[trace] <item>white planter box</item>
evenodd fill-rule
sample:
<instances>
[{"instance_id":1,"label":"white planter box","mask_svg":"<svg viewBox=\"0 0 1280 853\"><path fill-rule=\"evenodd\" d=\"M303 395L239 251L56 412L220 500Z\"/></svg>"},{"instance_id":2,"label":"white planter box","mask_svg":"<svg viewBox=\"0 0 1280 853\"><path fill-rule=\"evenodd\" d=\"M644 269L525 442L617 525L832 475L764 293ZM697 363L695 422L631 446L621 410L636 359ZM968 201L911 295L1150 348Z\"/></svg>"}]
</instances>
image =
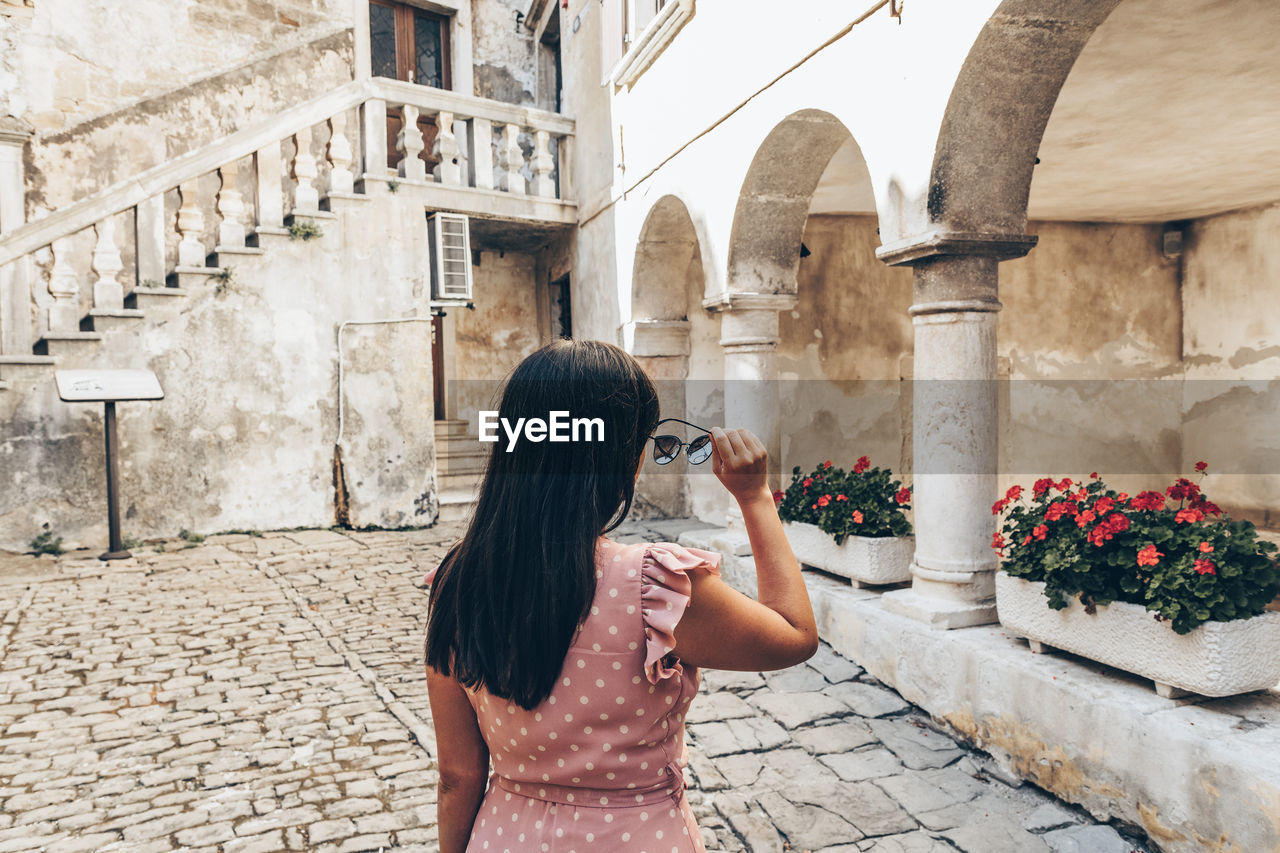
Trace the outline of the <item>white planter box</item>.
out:
<instances>
[{"instance_id":1,"label":"white planter box","mask_svg":"<svg viewBox=\"0 0 1280 853\"><path fill-rule=\"evenodd\" d=\"M1181 691L1215 697L1227 696L1276 687L1280 682L1280 612L1267 612L1251 618L1226 622L1210 621L1181 636L1140 605L1120 601L1096 608L1096 614L1089 614L1078 600L1071 598L1065 610L1052 610L1048 605L1043 583L1024 580L1001 571L996 574L996 597L1000 623L1012 634L1053 647L1154 680L1161 695L1176 696Z\"/></svg>"},{"instance_id":2,"label":"white planter box","mask_svg":"<svg viewBox=\"0 0 1280 853\"><path fill-rule=\"evenodd\" d=\"M801 563L850 579L855 586L895 584L911 580L910 565L914 550L914 537L876 537L846 536L843 542L837 546L833 537L811 523L787 522L785 526L794 554Z\"/></svg>"}]
</instances>

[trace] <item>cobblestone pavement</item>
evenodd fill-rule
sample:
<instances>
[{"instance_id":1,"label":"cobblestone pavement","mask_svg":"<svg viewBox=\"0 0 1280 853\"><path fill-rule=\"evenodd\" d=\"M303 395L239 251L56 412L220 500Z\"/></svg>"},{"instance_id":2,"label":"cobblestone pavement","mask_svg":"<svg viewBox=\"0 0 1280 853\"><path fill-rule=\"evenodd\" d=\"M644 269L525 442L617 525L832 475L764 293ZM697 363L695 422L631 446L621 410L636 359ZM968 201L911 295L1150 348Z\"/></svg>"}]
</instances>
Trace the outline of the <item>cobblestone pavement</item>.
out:
<instances>
[{"instance_id":1,"label":"cobblestone pavement","mask_svg":"<svg viewBox=\"0 0 1280 853\"><path fill-rule=\"evenodd\" d=\"M425 599L420 580L460 529L450 526L411 532L335 532L322 530L212 536L194 548L181 541L139 551L133 560L104 564L85 554L0 560L0 851L321 851L434 850L436 772L422 657ZM689 719L691 798L710 850L725 851L1055 851L1125 852L1144 849L1033 789L1007 787L986 757L959 746L918 711L825 647L809 664L766 675L709 672ZM629 524L621 538L675 539L679 523Z\"/></svg>"}]
</instances>

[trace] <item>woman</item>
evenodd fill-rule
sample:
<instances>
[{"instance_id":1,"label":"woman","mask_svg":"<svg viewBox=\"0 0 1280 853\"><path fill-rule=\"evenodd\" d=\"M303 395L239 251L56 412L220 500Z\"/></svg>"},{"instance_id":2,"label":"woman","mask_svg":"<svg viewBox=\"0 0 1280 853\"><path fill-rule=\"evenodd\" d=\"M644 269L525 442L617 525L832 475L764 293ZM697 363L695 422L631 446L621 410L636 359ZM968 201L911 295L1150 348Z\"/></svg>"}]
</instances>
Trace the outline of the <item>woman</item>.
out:
<instances>
[{"instance_id":1,"label":"woman","mask_svg":"<svg viewBox=\"0 0 1280 853\"><path fill-rule=\"evenodd\" d=\"M755 671L788 667L811 657L818 645L816 626L798 564L790 550L766 482L766 451L747 430L711 430L713 471L741 508L757 566L759 602L734 591L718 577L718 555L669 543L620 545L603 536L624 520L659 413L655 386L631 355L605 342L560 340L532 354L513 371L504 390L498 417L510 424L564 410L573 418L602 419L603 440L558 442L523 439L494 446L469 530L433 573L427 640L427 676L439 758L438 816L441 851L702 851L704 847L684 793L684 718L698 686L700 667Z\"/></svg>"}]
</instances>

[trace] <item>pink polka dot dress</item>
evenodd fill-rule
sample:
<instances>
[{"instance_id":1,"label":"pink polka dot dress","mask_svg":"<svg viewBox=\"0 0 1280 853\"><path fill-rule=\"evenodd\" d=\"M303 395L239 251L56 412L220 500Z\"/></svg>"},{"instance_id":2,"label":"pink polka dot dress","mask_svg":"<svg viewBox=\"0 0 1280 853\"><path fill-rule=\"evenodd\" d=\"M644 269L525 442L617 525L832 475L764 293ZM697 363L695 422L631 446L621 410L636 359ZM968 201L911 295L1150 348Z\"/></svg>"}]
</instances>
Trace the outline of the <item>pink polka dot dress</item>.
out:
<instances>
[{"instance_id":1,"label":"pink polka dot dress","mask_svg":"<svg viewBox=\"0 0 1280 853\"><path fill-rule=\"evenodd\" d=\"M530 712L481 690L468 692L495 769L475 822L467 850L491 853L622 851L629 853L700 853L705 849L685 795L684 719L701 680L696 667L684 665L675 657L673 631L690 599L690 570L718 572L719 555L668 543L621 545L602 538L596 548L597 587L590 614L575 636L552 695Z\"/></svg>"}]
</instances>

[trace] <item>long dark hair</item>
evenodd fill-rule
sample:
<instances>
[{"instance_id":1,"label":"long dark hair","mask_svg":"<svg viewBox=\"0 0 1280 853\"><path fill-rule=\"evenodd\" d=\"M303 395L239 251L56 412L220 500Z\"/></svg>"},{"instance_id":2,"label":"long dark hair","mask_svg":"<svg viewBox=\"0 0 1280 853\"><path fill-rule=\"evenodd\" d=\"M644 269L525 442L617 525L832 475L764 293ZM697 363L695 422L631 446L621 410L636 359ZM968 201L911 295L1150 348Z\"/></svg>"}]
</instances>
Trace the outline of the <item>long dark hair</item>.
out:
<instances>
[{"instance_id":1,"label":"long dark hair","mask_svg":"<svg viewBox=\"0 0 1280 853\"><path fill-rule=\"evenodd\" d=\"M552 411L567 411L570 417L603 420L603 440L558 442L518 440L510 453L504 431L492 448L473 517L464 537L446 556L432 584L425 657L429 666L472 688L483 686L491 693L531 710L550 695L577 627L587 617L596 588L594 556L597 538L622 523L633 501L635 471L660 414L656 386L630 354L605 342L558 340L526 357L508 378L499 406L499 417L514 425L519 418L549 419Z\"/></svg>"}]
</instances>

